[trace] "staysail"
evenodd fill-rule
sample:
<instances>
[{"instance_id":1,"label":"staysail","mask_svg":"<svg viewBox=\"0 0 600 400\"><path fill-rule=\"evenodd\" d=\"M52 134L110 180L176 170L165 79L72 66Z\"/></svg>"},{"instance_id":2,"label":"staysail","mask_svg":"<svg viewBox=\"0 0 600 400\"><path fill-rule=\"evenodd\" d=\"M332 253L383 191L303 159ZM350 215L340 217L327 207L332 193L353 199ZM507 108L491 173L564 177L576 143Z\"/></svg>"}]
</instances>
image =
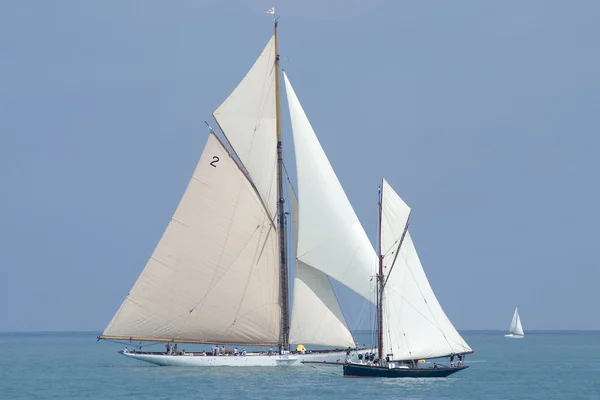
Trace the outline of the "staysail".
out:
<instances>
[{"instance_id":1,"label":"staysail","mask_svg":"<svg viewBox=\"0 0 600 400\"><path fill-rule=\"evenodd\" d=\"M388 355L394 360L411 360L440 357L452 354L467 353L473 351L456 330L444 312L433 291L424 272L409 231L405 235L397 255L398 245L405 230L410 209L384 179L382 187L382 211L381 228L382 254L384 258L384 282L387 278L383 296L383 345L384 357Z\"/></svg>"},{"instance_id":2,"label":"staysail","mask_svg":"<svg viewBox=\"0 0 600 400\"><path fill-rule=\"evenodd\" d=\"M518 306L515 310L509 329L509 333L516 335L523 336L524 336L524 332L522 326L520 318L518 311Z\"/></svg>"},{"instance_id":3,"label":"staysail","mask_svg":"<svg viewBox=\"0 0 600 400\"><path fill-rule=\"evenodd\" d=\"M253 186L217 137L211 134L190 182L165 232L137 281L100 338L215 343L229 343L274 345L278 343L280 330L278 239L272 219Z\"/></svg>"},{"instance_id":4,"label":"staysail","mask_svg":"<svg viewBox=\"0 0 600 400\"><path fill-rule=\"evenodd\" d=\"M354 347L354 341L352 335L348 329L337 299L327 275L320 271L307 265L300 261L296 261L294 283L294 293L290 331L290 343L297 343L338 347ZM290 207L295 250L297 251L298 223L298 199L290 186Z\"/></svg>"},{"instance_id":5,"label":"staysail","mask_svg":"<svg viewBox=\"0 0 600 400\"><path fill-rule=\"evenodd\" d=\"M375 302L370 283L377 266L377 256L314 132L289 80L284 72L284 77L292 127L297 171L299 208L297 256L298 262L318 270L342 283L369 301Z\"/></svg>"},{"instance_id":6,"label":"staysail","mask_svg":"<svg viewBox=\"0 0 600 400\"><path fill-rule=\"evenodd\" d=\"M236 88L218 108L213 115L230 144L246 169L267 207L271 216L275 216L277 204L277 177L276 173L277 155L275 77L277 72L275 66L275 40L274 35L269 41L263 51L250 70Z\"/></svg>"}]
</instances>

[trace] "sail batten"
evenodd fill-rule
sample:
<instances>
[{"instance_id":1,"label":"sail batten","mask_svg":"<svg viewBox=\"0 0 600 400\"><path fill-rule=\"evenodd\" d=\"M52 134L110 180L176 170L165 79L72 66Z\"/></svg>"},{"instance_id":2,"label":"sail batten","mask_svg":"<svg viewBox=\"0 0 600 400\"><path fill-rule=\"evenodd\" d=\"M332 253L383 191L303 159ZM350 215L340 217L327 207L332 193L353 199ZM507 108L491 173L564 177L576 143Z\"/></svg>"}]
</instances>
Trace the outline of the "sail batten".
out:
<instances>
[{"instance_id":1,"label":"sail batten","mask_svg":"<svg viewBox=\"0 0 600 400\"><path fill-rule=\"evenodd\" d=\"M297 170L299 209L297 260L333 278L354 291L369 301L374 302L370 281L375 272L378 263L377 256L336 175L302 107L285 72L284 78L291 120Z\"/></svg>"},{"instance_id":2,"label":"sail batten","mask_svg":"<svg viewBox=\"0 0 600 400\"><path fill-rule=\"evenodd\" d=\"M265 209L260 198L243 172L217 137L211 133L196 169L172 219L143 271L127 297L103 333L104 337L132 337L156 340L184 340L206 343L213 341L244 344L278 343L280 316L278 268L278 241L272 218Z\"/></svg>"},{"instance_id":3,"label":"sail batten","mask_svg":"<svg viewBox=\"0 0 600 400\"><path fill-rule=\"evenodd\" d=\"M383 354L395 360L411 360L443 357L452 354L470 353L472 350L456 330L444 312L433 291L426 276L417 253L409 230L405 231L410 213L410 207L402 200L388 183L384 179L382 191L382 251L384 266L384 275L387 280L383 296ZM405 236L399 249L395 247Z\"/></svg>"}]
</instances>

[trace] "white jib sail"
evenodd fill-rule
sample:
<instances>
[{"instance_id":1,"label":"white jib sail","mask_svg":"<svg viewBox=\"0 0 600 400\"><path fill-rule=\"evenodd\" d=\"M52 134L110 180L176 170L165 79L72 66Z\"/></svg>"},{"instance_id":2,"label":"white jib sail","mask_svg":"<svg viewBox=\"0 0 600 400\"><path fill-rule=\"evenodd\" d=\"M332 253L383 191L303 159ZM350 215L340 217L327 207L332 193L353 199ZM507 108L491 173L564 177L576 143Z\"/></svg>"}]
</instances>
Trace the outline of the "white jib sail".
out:
<instances>
[{"instance_id":1,"label":"white jib sail","mask_svg":"<svg viewBox=\"0 0 600 400\"><path fill-rule=\"evenodd\" d=\"M409 232L407 232L394 265L384 265L389 277L383 294L383 345L384 355L391 354L394 360L410 360L440 357L456 353L470 352L471 349L454 327L446 315L434 294L423 269ZM382 198L382 248L400 239L406 225L404 217L398 218L399 214L408 216L410 209L384 180ZM383 261L390 264L394 257L385 257ZM389 229L383 229L387 224Z\"/></svg>"},{"instance_id":2,"label":"white jib sail","mask_svg":"<svg viewBox=\"0 0 600 400\"><path fill-rule=\"evenodd\" d=\"M353 337L348 329L337 299L327 275L299 261L295 263L294 292L290 330L290 343L319 345L337 347L354 347ZM298 200L290 187L290 205L294 245L297 250L298 224Z\"/></svg>"},{"instance_id":3,"label":"white jib sail","mask_svg":"<svg viewBox=\"0 0 600 400\"><path fill-rule=\"evenodd\" d=\"M105 330L103 335L111 337L186 340L226 343L275 345L279 340L280 322L278 244L277 232L257 193L217 137L211 134L191 180L168 226L150 259L127 297Z\"/></svg>"},{"instance_id":4,"label":"white jib sail","mask_svg":"<svg viewBox=\"0 0 600 400\"><path fill-rule=\"evenodd\" d=\"M337 280L370 301L374 302L370 281L374 275L378 264L377 256L340 183L327 158L285 73L284 77L293 133L297 173L299 205L299 217L297 259L308 266L312 267Z\"/></svg>"},{"instance_id":5,"label":"white jib sail","mask_svg":"<svg viewBox=\"0 0 600 400\"><path fill-rule=\"evenodd\" d=\"M524 335L524 333L521 322L520 317L518 312L518 308L515 308L515 310L509 329L509 333L522 336Z\"/></svg>"},{"instance_id":6,"label":"white jib sail","mask_svg":"<svg viewBox=\"0 0 600 400\"><path fill-rule=\"evenodd\" d=\"M276 128L275 67L275 52L274 37L272 37L253 66L236 88L213 114L214 117L237 155L246 169L272 216L276 214L276 198L277 194L276 185L277 143Z\"/></svg>"}]
</instances>

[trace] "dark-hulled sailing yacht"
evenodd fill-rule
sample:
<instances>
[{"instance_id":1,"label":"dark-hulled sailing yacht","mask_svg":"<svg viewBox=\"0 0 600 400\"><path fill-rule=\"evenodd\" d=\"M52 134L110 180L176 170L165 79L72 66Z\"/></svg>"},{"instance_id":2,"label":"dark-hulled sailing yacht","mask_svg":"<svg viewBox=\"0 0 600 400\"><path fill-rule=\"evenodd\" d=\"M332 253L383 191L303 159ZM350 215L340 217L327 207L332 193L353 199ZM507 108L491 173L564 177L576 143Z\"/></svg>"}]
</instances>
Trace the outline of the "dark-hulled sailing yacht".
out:
<instances>
[{"instance_id":1,"label":"dark-hulled sailing yacht","mask_svg":"<svg viewBox=\"0 0 600 400\"><path fill-rule=\"evenodd\" d=\"M344 377L427 378L445 377L468 368L464 363L464 356L474 352L452 325L435 296L424 272L408 229L411 210L407 205L384 179L380 190L379 201L379 269L377 275L377 354L368 355L357 363L348 362L343 367ZM425 367L426 359L437 359L443 357L450 357L449 365L438 363Z\"/></svg>"}]
</instances>

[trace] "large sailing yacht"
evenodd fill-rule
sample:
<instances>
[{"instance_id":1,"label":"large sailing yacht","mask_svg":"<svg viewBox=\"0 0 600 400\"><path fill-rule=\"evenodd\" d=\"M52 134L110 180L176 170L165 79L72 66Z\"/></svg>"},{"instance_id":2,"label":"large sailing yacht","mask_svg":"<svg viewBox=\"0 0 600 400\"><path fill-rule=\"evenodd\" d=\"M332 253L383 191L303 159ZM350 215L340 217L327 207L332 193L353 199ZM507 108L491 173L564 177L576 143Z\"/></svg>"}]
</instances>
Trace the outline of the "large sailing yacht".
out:
<instances>
[{"instance_id":1,"label":"large sailing yacht","mask_svg":"<svg viewBox=\"0 0 600 400\"><path fill-rule=\"evenodd\" d=\"M286 223L283 176L284 170L280 102L280 68L278 48L278 27L275 21L274 34L249 72L213 115L228 145L211 128L207 143L185 192L163 235L138 279L99 339L122 341L136 346L142 342L162 342L166 345L192 343L202 344L276 347L277 351L256 351L227 354L221 351L201 352L145 352L140 349L120 351L125 356L159 365L180 366L263 366L302 365L303 361L346 361L368 350L356 350L354 339L345 321L330 281L333 278L373 303L370 280L377 268L376 253L343 190L298 100L288 78L284 75L292 123L298 183L298 197L291 191L289 199L295 249L294 295L290 319ZM326 346L332 350L317 351L302 350L304 345ZM294 348L301 351L290 351L290 343L303 345Z\"/></svg>"}]
</instances>

